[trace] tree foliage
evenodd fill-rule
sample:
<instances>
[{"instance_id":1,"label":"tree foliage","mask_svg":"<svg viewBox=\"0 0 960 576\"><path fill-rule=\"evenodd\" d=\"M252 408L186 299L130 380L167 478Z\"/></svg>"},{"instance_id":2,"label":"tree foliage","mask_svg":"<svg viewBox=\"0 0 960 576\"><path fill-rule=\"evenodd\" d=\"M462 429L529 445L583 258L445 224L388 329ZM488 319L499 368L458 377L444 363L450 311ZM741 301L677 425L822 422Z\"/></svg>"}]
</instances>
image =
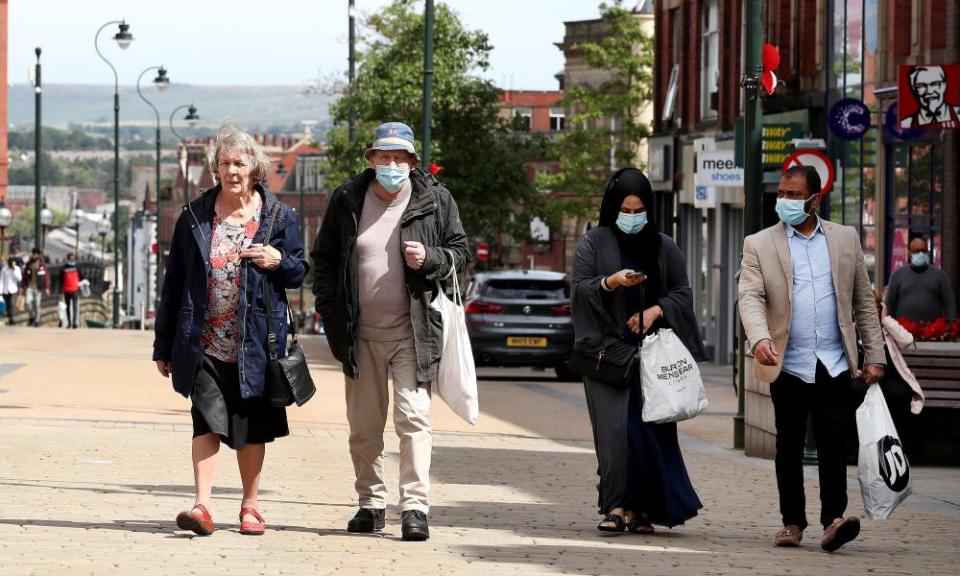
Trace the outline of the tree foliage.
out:
<instances>
[{"instance_id":1,"label":"tree foliage","mask_svg":"<svg viewBox=\"0 0 960 576\"><path fill-rule=\"evenodd\" d=\"M65 130L44 126L41 133L43 150L111 150L113 146L111 140L98 136L94 136L78 130ZM8 133L8 145L11 150L33 150L35 146L35 130L13 130Z\"/></svg>"},{"instance_id":2,"label":"tree foliage","mask_svg":"<svg viewBox=\"0 0 960 576\"><path fill-rule=\"evenodd\" d=\"M530 216L540 210L540 196L526 175L521 159L530 142L513 135L499 115L499 88L476 74L488 68L491 46L485 33L465 28L454 11L439 2L435 7L432 99L431 160L444 168L439 178L450 190L458 204L466 231L471 237L482 237L501 229L520 239L528 237ZM424 45L424 15L419 11L423 2L411 0L395 0L392 4L368 18L361 32L363 43L358 51L358 72L353 85L345 87L342 96L330 109L336 126L328 136L328 180L337 184L367 167L362 155L370 143L374 128L384 121L403 121L421 137ZM352 110L356 119L356 139L350 143L346 126Z\"/></svg>"},{"instance_id":3,"label":"tree foliage","mask_svg":"<svg viewBox=\"0 0 960 576\"><path fill-rule=\"evenodd\" d=\"M112 195L113 185L113 173L114 163L113 159L84 158L69 160L42 152L40 181L45 186L71 186L81 188L100 188ZM155 158L148 155L139 155L120 159L120 197L125 198L131 197L131 186L134 166L153 166ZM35 165L33 161L27 162L14 161L9 170L8 176L10 185L33 185L35 177Z\"/></svg>"},{"instance_id":4,"label":"tree foliage","mask_svg":"<svg viewBox=\"0 0 960 576\"><path fill-rule=\"evenodd\" d=\"M640 121L639 110L652 99L653 81L653 40L641 30L640 22L623 4L623 0L615 0L609 4L603 1L599 7L606 32L600 39L573 45L573 51L580 54L591 69L606 72L604 81L596 85L580 84L567 88L563 102L568 114L567 129L551 147L551 156L562 164L559 173L540 176L539 186L559 194L550 207L550 221L557 224L562 216L586 217L596 215L596 203L613 168L635 164L640 141L648 135L650 129Z\"/></svg>"}]
</instances>

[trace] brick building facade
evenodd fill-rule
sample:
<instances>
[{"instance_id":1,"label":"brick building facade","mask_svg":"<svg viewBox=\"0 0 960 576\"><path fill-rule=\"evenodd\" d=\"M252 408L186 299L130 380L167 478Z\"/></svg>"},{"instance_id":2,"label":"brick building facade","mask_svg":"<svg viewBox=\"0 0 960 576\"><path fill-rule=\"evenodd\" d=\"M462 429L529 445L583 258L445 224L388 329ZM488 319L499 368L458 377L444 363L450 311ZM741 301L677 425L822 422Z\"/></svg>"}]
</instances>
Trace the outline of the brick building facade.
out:
<instances>
[{"instance_id":1,"label":"brick building facade","mask_svg":"<svg viewBox=\"0 0 960 576\"><path fill-rule=\"evenodd\" d=\"M501 91L500 98L501 110L499 115L506 120L513 120L516 131L553 138L566 127L566 114L562 104L564 94L562 90L552 91L510 91ZM559 271L564 269L563 237L562 230L550 230L540 221L533 225L540 237L521 244L514 242L500 233L493 239L492 256L489 265L512 269L532 266L537 269ZM557 162L534 157L523 158L530 182L536 182L541 173L556 173L559 167Z\"/></svg>"}]
</instances>

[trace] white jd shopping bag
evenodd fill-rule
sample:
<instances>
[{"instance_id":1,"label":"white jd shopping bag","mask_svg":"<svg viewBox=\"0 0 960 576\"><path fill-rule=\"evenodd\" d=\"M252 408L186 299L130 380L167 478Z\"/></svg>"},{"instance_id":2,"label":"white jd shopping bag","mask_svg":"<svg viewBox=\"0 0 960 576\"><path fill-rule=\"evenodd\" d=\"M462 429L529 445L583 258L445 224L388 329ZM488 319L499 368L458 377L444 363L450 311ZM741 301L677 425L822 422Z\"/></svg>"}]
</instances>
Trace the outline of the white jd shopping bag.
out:
<instances>
[{"instance_id":1,"label":"white jd shopping bag","mask_svg":"<svg viewBox=\"0 0 960 576\"><path fill-rule=\"evenodd\" d=\"M858 459L859 477L865 512L872 519L886 519L912 491L912 484L910 476L910 467L904 452L879 384L871 384L868 389L864 400L856 412L857 428L859 439L859 450Z\"/></svg>"},{"instance_id":2,"label":"white jd shopping bag","mask_svg":"<svg viewBox=\"0 0 960 576\"><path fill-rule=\"evenodd\" d=\"M443 321L442 354L437 377L437 391L446 404L459 416L471 424L475 424L479 414L479 406L477 380L472 350L467 330L464 309L457 274L453 265L450 274L453 278L454 300L450 300L442 290L430 305L441 313Z\"/></svg>"},{"instance_id":3,"label":"white jd shopping bag","mask_svg":"<svg viewBox=\"0 0 960 576\"><path fill-rule=\"evenodd\" d=\"M655 423L674 422L692 418L707 410L708 404L699 368L689 351L671 329L663 329L644 338L641 353L641 384L643 399L642 419L646 422Z\"/></svg>"}]
</instances>

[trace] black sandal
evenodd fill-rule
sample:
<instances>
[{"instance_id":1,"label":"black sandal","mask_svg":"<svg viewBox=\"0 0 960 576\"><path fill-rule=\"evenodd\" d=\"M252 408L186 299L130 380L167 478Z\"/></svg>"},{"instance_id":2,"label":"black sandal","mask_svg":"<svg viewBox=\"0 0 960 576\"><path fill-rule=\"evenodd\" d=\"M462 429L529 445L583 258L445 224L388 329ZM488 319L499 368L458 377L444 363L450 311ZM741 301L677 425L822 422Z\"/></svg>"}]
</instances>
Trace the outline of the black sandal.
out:
<instances>
[{"instance_id":1,"label":"black sandal","mask_svg":"<svg viewBox=\"0 0 960 576\"><path fill-rule=\"evenodd\" d=\"M626 522L626 527L629 532L639 534L653 534L655 530L652 524L642 518L643 517L636 516Z\"/></svg>"},{"instance_id":2,"label":"black sandal","mask_svg":"<svg viewBox=\"0 0 960 576\"><path fill-rule=\"evenodd\" d=\"M626 522L623 516L615 514L606 514L601 522L597 526L597 530L604 532L623 532L626 528ZM604 524L613 522L615 526L609 526Z\"/></svg>"}]
</instances>

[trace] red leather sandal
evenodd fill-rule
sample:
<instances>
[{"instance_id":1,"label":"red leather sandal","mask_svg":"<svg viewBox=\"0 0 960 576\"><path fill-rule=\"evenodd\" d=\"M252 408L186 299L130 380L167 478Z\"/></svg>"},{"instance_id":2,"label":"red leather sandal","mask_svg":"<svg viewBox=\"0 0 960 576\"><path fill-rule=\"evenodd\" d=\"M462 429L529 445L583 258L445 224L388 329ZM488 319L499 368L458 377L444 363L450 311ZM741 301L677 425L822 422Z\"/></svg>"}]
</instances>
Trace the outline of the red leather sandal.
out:
<instances>
[{"instance_id":1,"label":"red leather sandal","mask_svg":"<svg viewBox=\"0 0 960 576\"><path fill-rule=\"evenodd\" d=\"M198 535L205 536L210 536L215 529L215 525L209 512L203 504L197 503L191 510L182 512L177 516L176 521L178 527L184 530L192 531Z\"/></svg>"},{"instance_id":2,"label":"red leather sandal","mask_svg":"<svg viewBox=\"0 0 960 576\"><path fill-rule=\"evenodd\" d=\"M242 507L240 511L240 533L244 535L263 535L265 531L265 522L263 518L257 510L251 507ZM255 517L258 522L251 522L242 520L244 515L249 515Z\"/></svg>"}]
</instances>

